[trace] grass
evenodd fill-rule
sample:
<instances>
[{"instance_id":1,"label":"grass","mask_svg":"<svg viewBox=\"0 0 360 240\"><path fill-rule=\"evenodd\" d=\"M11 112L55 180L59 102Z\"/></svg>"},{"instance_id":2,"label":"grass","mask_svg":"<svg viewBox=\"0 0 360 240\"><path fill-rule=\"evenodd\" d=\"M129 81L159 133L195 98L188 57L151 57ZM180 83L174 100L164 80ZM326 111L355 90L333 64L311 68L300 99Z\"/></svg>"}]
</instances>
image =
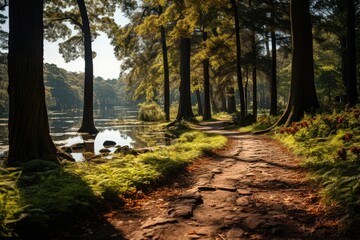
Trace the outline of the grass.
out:
<instances>
[{"instance_id":1,"label":"grass","mask_svg":"<svg viewBox=\"0 0 360 240\"><path fill-rule=\"evenodd\" d=\"M276 128L274 137L283 142L297 154L304 156L303 166L308 169L310 178L320 184L322 189L321 193L328 204L335 204L344 209L344 225L353 230L360 222L360 108L354 108L343 111L335 111L331 113L325 113L314 116L305 116L303 120L288 127Z\"/></svg>"},{"instance_id":2,"label":"grass","mask_svg":"<svg viewBox=\"0 0 360 240\"><path fill-rule=\"evenodd\" d=\"M194 131L189 131L182 134L172 146L160 147L151 152L136 156L128 155L123 157L119 155L104 163L98 164L89 162L77 163L63 162L63 166L60 167L54 164L40 160L33 160L16 169L4 168L0 176L0 239L13 238L25 236L29 237L31 233L39 232L42 236L51 229L56 229L59 225L70 224L79 219L89 217L89 213L101 210L104 202L110 203L123 204L125 199L136 197L139 191L145 191L164 183L185 171L187 166L196 158L211 150L224 146L226 142L226 137Z\"/></svg>"}]
</instances>

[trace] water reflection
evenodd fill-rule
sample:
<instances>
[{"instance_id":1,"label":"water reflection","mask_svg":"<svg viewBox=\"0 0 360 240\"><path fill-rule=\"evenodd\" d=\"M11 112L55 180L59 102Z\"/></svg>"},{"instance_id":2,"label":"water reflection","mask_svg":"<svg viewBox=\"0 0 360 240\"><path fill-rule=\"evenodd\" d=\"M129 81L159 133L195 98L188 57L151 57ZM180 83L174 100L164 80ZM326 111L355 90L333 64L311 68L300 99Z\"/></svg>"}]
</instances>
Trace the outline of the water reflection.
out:
<instances>
[{"instance_id":1,"label":"water reflection","mask_svg":"<svg viewBox=\"0 0 360 240\"><path fill-rule=\"evenodd\" d=\"M84 143L86 146L86 151L90 151L99 154L100 149L104 148L103 144L106 140L110 140L121 146L127 145L133 148L139 148L157 145L166 145L165 133L160 131L156 132L151 129L151 125L145 124L122 124L114 123L114 120L118 119L123 120L134 120L137 116L137 109L119 106L100 109L94 111L94 117L95 125L99 131L95 139L89 139L89 136L79 134L77 131L81 125L82 111L49 112L49 117L50 133L53 140L58 146L70 146L79 143ZM0 118L0 154L7 149L8 139L7 122L7 118ZM82 152L77 152L72 155L78 160L84 159ZM113 153L116 149L113 147L108 149Z\"/></svg>"},{"instance_id":2,"label":"water reflection","mask_svg":"<svg viewBox=\"0 0 360 240\"><path fill-rule=\"evenodd\" d=\"M95 154L98 154L103 147L104 149L103 143L108 140L114 141L116 144L114 145L118 145L122 146L127 145L130 147L133 147L134 141L131 137L125 134L121 134L119 130L111 129L106 129L104 130L99 132L96 137L94 143L94 150ZM112 153L117 149L114 147L110 147L112 148L108 148Z\"/></svg>"}]
</instances>

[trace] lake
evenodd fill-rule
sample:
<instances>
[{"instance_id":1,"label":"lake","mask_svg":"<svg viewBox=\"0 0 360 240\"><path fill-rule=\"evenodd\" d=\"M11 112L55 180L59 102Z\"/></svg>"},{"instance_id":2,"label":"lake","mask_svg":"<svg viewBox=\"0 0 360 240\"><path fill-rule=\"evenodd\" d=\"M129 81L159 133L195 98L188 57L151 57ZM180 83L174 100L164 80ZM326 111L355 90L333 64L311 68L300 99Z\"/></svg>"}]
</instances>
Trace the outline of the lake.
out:
<instances>
[{"instance_id":1,"label":"lake","mask_svg":"<svg viewBox=\"0 0 360 240\"><path fill-rule=\"evenodd\" d=\"M136 121L138 112L137 108L126 107L122 106L113 106L115 107L99 109L94 111L94 119L95 125L99 132L93 141L94 143L93 150L95 154L99 154L99 150L103 148L104 141L109 140L116 142L116 145L126 145L132 148L137 148L150 147L158 145L164 145L168 142L164 132L154 130L151 123L145 123ZM82 118L82 111L73 111L57 112L49 111L48 115L50 127L51 136L56 145L63 146L70 146L74 144L84 142L83 136L77 132L80 127ZM0 154L1 154L8 149L8 139L7 118L0 118ZM73 157L79 162L83 159L82 153L72 153ZM108 149L112 152L116 149L113 147Z\"/></svg>"}]
</instances>

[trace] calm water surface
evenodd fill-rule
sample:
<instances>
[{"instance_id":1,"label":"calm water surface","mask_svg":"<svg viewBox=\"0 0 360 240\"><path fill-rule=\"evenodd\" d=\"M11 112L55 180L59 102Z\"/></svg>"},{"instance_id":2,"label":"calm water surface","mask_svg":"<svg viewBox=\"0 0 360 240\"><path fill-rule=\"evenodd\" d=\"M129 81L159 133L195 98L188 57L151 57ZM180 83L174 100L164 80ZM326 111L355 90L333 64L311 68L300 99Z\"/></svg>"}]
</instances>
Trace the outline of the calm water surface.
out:
<instances>
[{"instance_id":1,"label":"calm water surface","mask_svg":"<svg viewBox=\"0 0 360 240\"><path fill-rule=\"evenodd\" d=\"M103 144L105 140L110 140L116 142L116 145L128 145L129 147L136 148L149 147L157 145L166 145L166 140L164 132L151 130L151 124L146 124L137 122L133 122L130 120L136 120L138 112L137 108L129 108L120 106L116 106L112 108L97 110L94 111L94 117L95 125L99 132L95 138L89 141L94 143L93 150L95 154L98 154L100 149L104 148ZM67 111L65 112L49 112L48 116L49 118L50 130L53 141L58 145L70 146L74 144L84 142L84 136L76 132L81 125L82 111ZM8 141L7 118L0 118L0 154L1 154L8 149ZM82 153L73 153L73 157L77 160L82 160L83 158ZM124 120L125 124L120 120L118 124L113 121L117 119ZM112 153L116 148L109 148ZM130 122L130 124L126 124L126 122Z\"/></svg>"}]
</instances>

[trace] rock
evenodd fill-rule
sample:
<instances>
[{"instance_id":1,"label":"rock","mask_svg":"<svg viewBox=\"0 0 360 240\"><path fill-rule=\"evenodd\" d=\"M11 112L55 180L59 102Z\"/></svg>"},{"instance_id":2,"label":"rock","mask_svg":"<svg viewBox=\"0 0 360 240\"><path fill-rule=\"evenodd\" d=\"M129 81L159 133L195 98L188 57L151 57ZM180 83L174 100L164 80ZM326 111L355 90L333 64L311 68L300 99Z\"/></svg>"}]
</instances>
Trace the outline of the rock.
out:
<instances>
[{"instance_id":1,"label":"rock","mask_svg":"<svg viewBox=\"0 0 360 240\"><path fill-rule=\"evenodd\" d=\"M147 148L138 148L133 150L135 151L139 154L143 154L149 152L151 152L151 149Z\"/></svg>"},{"instance_id":2,"label":"rock","mask_svg":"<svg viewBox=\"0 0 360 240\"><path fill-rule=\"evenodd\" d=\"M189 201L186 203L178 203L178 205L177 206L172 208L169 212L169 215L173 217L177 217L190 218L193 214L194 205L195 201Z\"/></svg>"},{"instance_id":3,"label":"rock","mask_svg":"<svg viewBox=\"0 0 360 240\"><path fill-rule=\"evenodd\" d=\"M68 153L72 153L72 151L71 147L67 146L62 146L61 148L64 152Z\"/></svg>"},{"instance_id":4,"label":"rock","mask_svg":"<svg viewBox=\"0 0 360 240\"><path fill-rule=\"evenodd\" d=\"M237 240L235 239L240 239L244 234L245 233L243 229L239 228L233 228L235 229L230 229L227 233L226 238L228 239Z\"/></svg>"},{"instance_id":5,"label":"rock","mask_svg":"<svg viewBox=\"0 0 360 240\"><path fill-rule=\"evenodd\" d=\"M111 140L108 140L104 141L103 145L105 148L112 147L116 145L116 142Z\"/></svg>"},{"instance_id":6,"label":"rock","mask_svg":"<svg viewBox=\"0 0 360 240\"><path fill-rule=\"evenodd\" d=\"M101 153L110 153L111 151L109 149L105 148L101 149L98 151Z\"/></svg>"},{"instance_id":7,"label":"rock","mask_svg":"<svg viewBox=\"0 0 360 240\"><path fill-rule=\"evenodd\" d=\"M252 194L251 190L245 189L237 189L237 192L241 195L252 195Z\"/></svg>"},{"instance_id":8,"label":"rock","mask_svg":"<svg viewBox=\"0 0 360 240\"><path fill-rule=\"evenodd\" d=\"M228 180L232 180L237 181L242 179L246 176L243 174L239 174L237 175L233 175L225 178Z\"/></svg>"},{"instance_id":9,"label":"rock","mask_svg":"<svg viewBox=\"0 0 360 240\"><path fill-rule=\"evenodd\" d=\"M216 189L226 191L235 192L236 190L236 188L231 186L216 186Z\"/></svg>"},{"instance_id":10,"label":"rock","mask_svg":"<svg viewBox=\"0 0 360 240\"><path fill-rule=\"evenodd\" d=\"M222 173L222 169L220 168L216 168L212 170L211 173L217 174L221 174Z\"/></svg>"},{"instance_id":11,"label":"rock","mask_svg":"<svg viewBox=\"0 0 360 240\"><path fill-rule=\"evenodd\" d=\"M216 188L211 186L199 186L198 189L200 191L216 191Z\"/></svg>"},{"instance_id":12,"label":"rock","mask_svg":"<svg viewBox=\"0 0 360 240\"><path fill-rule=\"evenodd\" d=\"M193 211L195 207L203 203L203 201L201 196L198 192L192 193L193 192L188 192L176 198L176 199L169 204L168 210L168 214L173 217L178 217L189 218L193 215Z\"/></svg>"},{"instance_id":13,"label":"rock","mask_svg":"<svg viewBox=\"0 0 360 240\"><path fill-rule=\"evenodd\" d=\"M85 144L83 143L77 143L70 146L70 147L73 153L74 152L78 152L84 150L85 150Z\"/></svg>"},{"instance_id":14,"label":"rock","mask_svg":"<svg viewBox=\"0 0 360 240\"><path fill-rule=\"evenodd\" d=\"M251 163L249 167L252 168L269 168L269 165L266 163L253 163L252 165Z\"/></svg>"},{"instance_id":15,"label":"rock","mask_svg":"<svg viewBox=\"0 0 360 240\"><path fill-rule=\"evenodd\" d=\"M243 206L245 206L249 204L249 198L247 197L239 197L238 199L237 197L236 204L236 205Z\"/></svg>"},{"instance_id":16,"label":"rock","mask_svg":"<svg viewBox=\"0 0 360 240\"><path fill-rule=\"evenodd\" d=\"M133 149L126 145L125 146L118 148L113 152L116 154L129 154L138 155L137 151L133 150Z\"/></svg>"},{"instance_id":17,"label":"rock","mask_svg":"<svg viewBox=\"0 0 360 240\"><path fill-rule=\"evenodd\" d=\"M260 218L262 216L258 215L254 215L247 217L244 222L244 223L246 226L248 228L252 230L256 229L261 224L265 222L264 219Z\"/></svg>"},{"instance_id":18,"label":"rock","mask_svg":"<svg viewBox=\"0 0 360 240\"><path fill-rule=\"evenodd\" d=\"M174 218L164 218L158 217L156 218L150 219L145 222L141 227L143 229L155 226L169 224L176 223L179 221Z\"/></svg>"},{"instance_id":19,"label":"rock","mask_svg":"<svg viewBox=\"0 0 360 240\"><path fill-rule=\"evenodd\" d=\"M246 174L245 175L245 176L250 177L255 176L255 174L253 173L248 173Z\"/></svg>"}]
</instances>

